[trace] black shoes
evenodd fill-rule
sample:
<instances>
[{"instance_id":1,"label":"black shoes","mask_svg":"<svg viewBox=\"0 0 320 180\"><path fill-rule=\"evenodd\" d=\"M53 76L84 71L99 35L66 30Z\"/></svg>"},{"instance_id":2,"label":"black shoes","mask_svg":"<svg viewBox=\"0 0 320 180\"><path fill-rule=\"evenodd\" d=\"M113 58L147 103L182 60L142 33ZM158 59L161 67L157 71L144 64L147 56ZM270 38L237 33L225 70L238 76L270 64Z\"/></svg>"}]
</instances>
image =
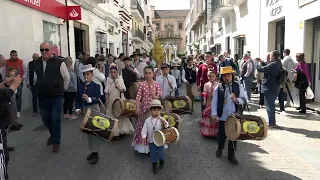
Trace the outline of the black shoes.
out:
<instances>
[{"instance_id":1,"label":"black shoes","mask_svg":"<svg viewBox=\"0 0 320 180\"><path fill-rule=\"evenodd\" d=\"M228 161L235 165L239 165L239 163L235 156L236 155L228 155Z\"/></svg>"},{"instance_id":2,"label":"black shoes","mask_svg":"<svg viewBox=\"0 0 320 180\"><path fill-rule=\"evenodd\" d=\"M9 152L14 151L14 147L8 146L7 148Z\"/></svg>"},{"instance_id":3,"label":"black shoes","mask_svg":"<svg viewBox=\"0 0 320 180\"><path fill-rule=\"evenodd\" d=\"M152 163L153 165L153 173L156 174L158 173L158 168L157 161L156 163Z\"/></svg>"},{"instance_id":4,"label":"black shoes","mask_svg":"<svg viewBox=\"0 0 320 180\"><path fill-rule=\"evenodd\" d=\"M216 153L216 157L221 157L222 154L222 150L221 149L217 149Z\"/></svg>"},{"instance_id":5,"label":"black shoes","mask_svg":"<svg viewBox=\"0 0 320 180\"><path fill-rule=\"evenodd\" d=\"M14 126L10 126L10 130L15 131L19 131L20 129L21 128L17 125L12 125Z\"/></svg>"},{"instance_id":6,"label":"black shoes","mask_svg":"<svg viewBox=\"0 0 320 180\"><path fill-rule=\"evenodd\" d=\"M228 161L235 165L239 165L239 163L234 154L232 155L229 154L228 157ZM217 149L216 153L216 157L218 157L218 158L222 156L222 149Z\"/></svg>"},{"instance_id":7,"label":"black shoes","mask_svg":"<svg viewBox=\"0 0 320 180\"><path fill-rule=\"evenodd\" d=\"M97 152L93 152L87 156L87 159L91 165L97 164L99 160L99 157Z\"/></svg>"},{"instance_id":8,"label":"black shoes","mask_svg":"<svg viewBox=\"0 0 320 180\"><path fill-rule=\"evenodd\" d=\"M163 169L164 165L164 161L160 161L159 169Z\"/></svg>"},{"instance_id":9,"label":"black shoes","mask_svg":"<svg viewBox=\"0 0 320 180\"><path fill-rule=\"evenodd\" d=\"M299 113L304 114L306 114L306 110L300 110Z\"/></svg>"}]
</instances>

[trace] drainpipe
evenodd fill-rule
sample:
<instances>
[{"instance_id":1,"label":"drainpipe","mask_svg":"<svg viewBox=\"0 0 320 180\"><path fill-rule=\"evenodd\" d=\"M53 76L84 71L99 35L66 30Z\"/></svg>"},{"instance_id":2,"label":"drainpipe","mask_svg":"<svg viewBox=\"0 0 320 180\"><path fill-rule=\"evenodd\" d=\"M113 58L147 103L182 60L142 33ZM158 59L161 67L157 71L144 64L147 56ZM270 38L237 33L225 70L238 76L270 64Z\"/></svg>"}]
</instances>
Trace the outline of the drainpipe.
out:
<instances>
[{"instance_id":1,"label":"drainpipe","mask_svg":"<svg viewBox=\"0 0 320 180\"><path fill-rule=\"evenodd\" d=\"M70 45L69 30L69 21L70 20L66 19L67 33L67 43L68 53L68 57L70 57ZM65 6L68 6L68 0L65 0ZM66 15L67 13L67 7L66 9Z\"/></svg>"},{"instance_id":2,"label":"drainpipe","mask_svg":"<svg viewBox=\"0 0 320 180\"><path fill-rule=\"evenodd\" d=\"M259 49L258 51L259 53L259 57L262 55L260 54L261 50L260 51L261 47L261 44L260 46L261 42L261 8L262 10L261 5L261 1L259 1L259 47L258 45Z\"/></svg>"}]
</instances>

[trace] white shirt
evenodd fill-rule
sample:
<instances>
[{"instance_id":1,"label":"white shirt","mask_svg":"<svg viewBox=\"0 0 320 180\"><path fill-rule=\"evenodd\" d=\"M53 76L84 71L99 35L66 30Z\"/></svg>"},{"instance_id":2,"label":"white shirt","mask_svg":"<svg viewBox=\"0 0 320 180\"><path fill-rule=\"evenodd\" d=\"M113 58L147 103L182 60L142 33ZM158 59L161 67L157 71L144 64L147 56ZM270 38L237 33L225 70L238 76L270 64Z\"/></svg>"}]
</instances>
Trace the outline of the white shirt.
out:
<instances>
[{"instance_id":1,"label":"white shirt","mask_svg":"<svg viewBox=\"0 0 320 180\"><path fill-rule=\"evenodd\" d=\"M177 87L175 76L174 78L172 75L168 75L168 79L166 77L165 79L162 75L158 77L157 77L156 81L160 84L162 91L162 97L173 96L174 94L174 92ZM168 80L171 82L173 88L171 89L168 83Z\"/></svg>"},{"instance_id":2,"label":"white shirt","mask_svg":"<svg viewBox=\"0 0 320 180\"><path fill-rule=\"evenodd\" d=\"M154 131L163 129L162 128L162 124L160 118L153 118L151 115L150 117L146 119L144 124L141 133L142 138L148 138L148 142L151 143L153 143L153 137ZM166 129L169 125L167 121L166 120L166 124L164 126Z\"/></svg>"},{"instance_id":3,"label":"white shirt","mask_svg":"<svg viewBox=\"0 0 320 180\"><path fill-rule=\"evenodd\" d=\"M138 62L140 63L136 62L133 61L131 66L137 69L140 75L139 79L140 78L143 78L144 76L144 69L147 65L147 64L141 61Z\"/></svg>"},{"instance_id":4,"label":"white shirt","mask_svg":"<svg viewBox=\"0 0 320 180\"><path fill-rule=\"evenodd\" d=\"M98 69L94 69L93 72L93 77L92 81L98 84L99 86L100 84L100 92L102 96L104 94L103 89L102 82L103 84L106 80L105 76L101 71L100 73Z\"/></svg>"},{"instance_id":5,"label":"white shirt","mask_svg":"<svg viewBox=\"0 0 320 180\"><path fill-rule=\"evenodd\" d=\"M285 56L282 61L283 67L283 68L287 70L288 74L288 78L290 81L291 82L292 82L294 75L294 74L291 70L296 68L297 62L294 60L289 56Z\"/></svg>"}]
</instances>

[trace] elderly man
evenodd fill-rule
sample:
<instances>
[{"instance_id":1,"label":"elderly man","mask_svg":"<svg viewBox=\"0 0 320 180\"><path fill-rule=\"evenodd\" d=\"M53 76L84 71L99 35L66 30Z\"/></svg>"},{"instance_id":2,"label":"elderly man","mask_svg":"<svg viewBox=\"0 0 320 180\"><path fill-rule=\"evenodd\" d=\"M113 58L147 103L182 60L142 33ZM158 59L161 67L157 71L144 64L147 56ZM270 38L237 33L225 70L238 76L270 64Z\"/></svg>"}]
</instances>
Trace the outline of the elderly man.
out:
<instances>
[{"instance_id":1,"label":"elderly man","mask_svg":"<svg viewBox=\"0 0 320 180\"><path fill-rule=\"evenodd\" d=\"M243 55L243 59L242 63L240 67L240 74L243 81L244 86L247 94L248 100L251 101L251 85L253 80L254 74L255 76L254 64L253 60L251 58L250 52L249 54L248 52Z\"/></svg>"},{"instance_id":2,"label":"elderly man","mask_svg":"<svg viewBox=\"0 0 320 180\"><path fill-rule=\"evenodd\" d=\"M26 80L27 86L31 91L32 95L32 99L33 111L32 115L33 117L37 116L38 110L38 97L37 93L36 86L35 87L36 82L35 67L34 67L36 60L40 59L39 58L39 54L38 53L34 53L32 57L33 60L28 63L27 72L27 76Z\"/></svg>"},{"instance_id":3,"label":"elderly man","mask_svg":"<svg viewBox=\"0 0 320 180\"><path fill-rule=\"evenodd\" d=\"M47 141L47 145L53 144L52 152L58 152L60 149L61 129L62 107L62 102L65 88L67 90L70 79L70 76L67 68L65 63L60 58L53 56L52 52L52 48L49 43L44 42L40 46L41 57L39 59L35 64L35 71L37 78L36 86L39 98L39 103L40 113L42 120L48 129L50 134L51 135Z\"/></svg>"}]
</instances>

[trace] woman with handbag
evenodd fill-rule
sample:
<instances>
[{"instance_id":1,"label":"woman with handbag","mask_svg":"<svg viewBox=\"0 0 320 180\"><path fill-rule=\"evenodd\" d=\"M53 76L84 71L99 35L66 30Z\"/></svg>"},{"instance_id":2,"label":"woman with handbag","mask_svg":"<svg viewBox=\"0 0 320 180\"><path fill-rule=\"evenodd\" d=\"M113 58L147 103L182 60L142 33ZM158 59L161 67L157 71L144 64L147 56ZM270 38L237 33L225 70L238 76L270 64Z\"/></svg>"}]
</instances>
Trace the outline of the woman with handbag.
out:
<instances>
[{"instance_id":1,"label":"woman with handbag","mask_svg":"<svg viewBox=\"0 0 320 180\"><path fill-rule=\"evenodd\" d=\"M125 100L124 93L126 90L122 76L118 76L118 70L116 64L111 64L109 70L110 74L108 78L107 79L106 86L105 90L106 96L107 114L111 117L109 118L115 119L114 114L113 116L112 106L115 100L118 99ZM118 127L118 132L116 132L114 136L117 137L120 135L133 133L134 129L130 121L127 117L120 117L122 118L117 118L119 122Z\"/></svg>"},{"instance_id":2,"label":"woman with handbag","mask_svg":"<svg viewBox=\"0 0 320 180\"><path fill-rule=\"evenodd\" d=\"M307 89L310 85L310 78L309 69L307 64L305 61L305 57L304 53L297 53L296 55L296 59L298 62L297 67L291 71L295 73L294 77L295 87L299 89L299 95L300 103L300 107L297 108L297 110L300 110L299 113L306 114L306 98L305 94Z\"/></svg>"}]
</instances>

